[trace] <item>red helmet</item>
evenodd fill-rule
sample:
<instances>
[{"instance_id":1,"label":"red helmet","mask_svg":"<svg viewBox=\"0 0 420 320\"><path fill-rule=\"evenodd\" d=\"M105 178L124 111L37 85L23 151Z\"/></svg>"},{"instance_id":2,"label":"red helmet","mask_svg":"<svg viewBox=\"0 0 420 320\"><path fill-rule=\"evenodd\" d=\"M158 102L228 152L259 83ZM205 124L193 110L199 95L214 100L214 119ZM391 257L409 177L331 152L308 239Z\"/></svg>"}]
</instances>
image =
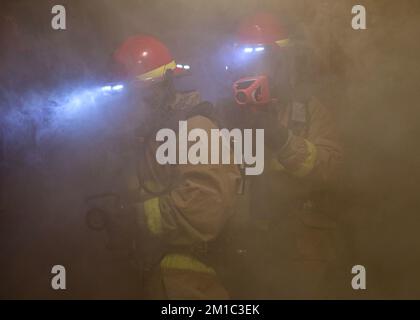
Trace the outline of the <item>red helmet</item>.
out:
<instances>
[{"instance_id":1,"label":"red helmet","mask_svg":"<svg viewBox=\"0 0 420 320\"><path fill-rule=\"evenodd\" d=\"M183 69L177 67L176 63L168 49L164 44L154 37L146 35L139 35L128 38L114 53L114 60L117 64L118 72L124 76L145 83L154 83L163 80L165 73L169 70L173 70L174 74L176 75L181 73Z\"/></svg>"},{"instance_id":2,"label":"red helmet","mask_svg":"<svg viewBox=\"0 0 420 320\"><path fill-rule=\"evenodd\" d=\"M289 37L287 31L273 15L266 13L259 13L243 21L239 27L237 33L237 42L241 45L277 45L281 47L287 46L289 43Z\"/></svg>"}]
</instances>

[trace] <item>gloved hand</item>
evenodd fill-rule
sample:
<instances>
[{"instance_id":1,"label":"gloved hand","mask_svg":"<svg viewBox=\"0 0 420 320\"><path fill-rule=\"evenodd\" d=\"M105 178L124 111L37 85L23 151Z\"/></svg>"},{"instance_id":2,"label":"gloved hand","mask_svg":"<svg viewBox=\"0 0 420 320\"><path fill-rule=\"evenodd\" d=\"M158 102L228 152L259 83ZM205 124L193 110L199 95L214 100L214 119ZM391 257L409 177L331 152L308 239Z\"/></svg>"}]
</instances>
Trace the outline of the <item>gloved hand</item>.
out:
<instances>
[{"instance_id":1,"label":"gloved hand","mask_svg":"<svg viewBox=\"0 0 420 320\"><path fill-rule=\"evenodd\" d=\"M122 257L128 257L132 253L135 238L138 231L137 228L136 214L131 207L125 205L117 194L110 193L91 197L87 199L89 207L86 217L86 221L89 228L99 231L103 230L107 232L108 238L107 248Z\"/></svg>"},{"instance_id":2,"label":"gloved hand","mask_svg":"<svg viewBox=\"0 0 420 320\"><path fill-rule=\"evenodd\" d=\"M133 261L137 264L141 263L141 268L149 269L153 266L156 266L165 251L166 247L161 238L151 233L148 227L147 219L143 202L137 200L135 195L131 196L126 194L122 197L114 193L91 196L86 200L90 208L86 215L88 227L94 230L106 232L108 237L107 248L112 252L112 256L117 260L129 260Z\"/></svg>"},{"instance_id":3,"label":"gloved hand","mask_svg":"<svg viewBox=\"0 0 420 320\"><path fill-rule=\"evenodd\" d=\"M276 152L280 151L287 142L290 134L288 129L279 122L278 118L276 113L269 110L265 110L254 112L253 128L258 129L264 129L264 137L265 145L272 150Z\"/></svg>"}]
</instances>

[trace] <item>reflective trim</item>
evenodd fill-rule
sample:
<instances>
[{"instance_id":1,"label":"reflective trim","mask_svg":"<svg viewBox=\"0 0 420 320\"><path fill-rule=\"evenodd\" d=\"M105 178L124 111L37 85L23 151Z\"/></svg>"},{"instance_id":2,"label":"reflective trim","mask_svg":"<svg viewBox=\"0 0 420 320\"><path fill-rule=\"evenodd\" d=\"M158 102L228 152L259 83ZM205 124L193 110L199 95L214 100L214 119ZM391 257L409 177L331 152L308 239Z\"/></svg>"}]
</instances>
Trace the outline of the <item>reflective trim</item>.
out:
<instances>
[{"instance_id":1,"label":"reflective trim","mask_svg":"<svg viewBox=\"0 0 420 320\"><path fill-rule=\"evenodd\" d=\"M160 207L159 202L159 198L157 197L148 200L144 202L144 209L148 228L153 234L157 235L162 233L162 225Z\"/></svg>"},{"instance_id":2,"label":"reflective trim","mask_svg":"<svg viewBox=\"0 0 420 320\"><path fill-rule=\"evenodd\" d=\"M164 76L167 70L173 70L177 68L177 66L174 60L173 61L167 64L155 69L151 71L138 76L136 77L141 81L149 81L154 80L158 78L160 78Z\"/></svg>"},{"instance_id":3,"label":"reflective trim","mask_svg":"<svg viewBox=\"0 0 420 320\"><path fill-rule=\"evenodd\" d=\"M160 264L161 268L166 269L173 269L188 270L196 272L206 273L215 275L216 273L214 269L208 266L194 258L190 256L181 254L167 254L163 259Z\"/></svg>"},{"instance_id":4,"label":"reflective trim","mask_svg":"<svg viewBox=\"0 0 420 320\"><path fill-rule=\"evenodd\" d=\"M317 148L311 143L305 139L305 141L307 148L308 155L305 161L301 164L300 168L292 172L292 174L299 177L303 177L307 175L311 172L315 165L317 157Z\"/></svg>"},{"instance_id":5,"label":"reflective trim","mask_svg":"<svg viewBox=\"0 0 420 320\"><path fill-rule=\"evenodd\" d=\"M286 47L290 45L290 39L281 39L283 40L278 40L274 42L280 47Z\"/></svg>"}]
</instances>

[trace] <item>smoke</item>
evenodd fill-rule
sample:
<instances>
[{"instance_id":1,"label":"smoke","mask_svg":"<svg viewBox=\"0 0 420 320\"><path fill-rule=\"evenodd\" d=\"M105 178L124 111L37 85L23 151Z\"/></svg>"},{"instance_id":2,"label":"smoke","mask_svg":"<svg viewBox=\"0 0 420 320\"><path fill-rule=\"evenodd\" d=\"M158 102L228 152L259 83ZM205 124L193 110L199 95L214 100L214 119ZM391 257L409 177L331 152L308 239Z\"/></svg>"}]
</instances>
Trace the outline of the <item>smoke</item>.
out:
<instances>
[{"instance_id":1,"label":"smoke","mask_svg":"<svg viewBox=\"0 0 420 320\"><path fill-rule=\"evenodd\" d=\"M109 102L115 101L115 97L106 95L98 83L88 83L83 85L79 84L69 84L62 88L53 88L48 91L30 91L18 96L11 94L6 95L2 106L5 111L2 117L3 139L6 162L11 162L15 159L19 159L25 165L43 165L42 160L47 149L54 145L70 139L76 140L92 134L104 135L105 121L104 116L111 107Z\"/></svg>"},{"instance_id":2,"label":"smoke","mask_svg":"<svg viewBox=\"0 0 420 320\"><path fill-rule=\"evenodd\" d=\"M67 31L53 31L50 25L52 0L17 0L0 3L1 13L15 17L21 34L19 52L6 42L1 43L0 105L2 131L7 167L1 181L7 186L5 209L2 213L2 244L11 258L2 267L4 293L16 297L46 297L52 294L48 286L50 266L59 263L68 264L74 275L74 289L68 294L72 297L117 297L131 295L122 287L129 286L131 280L110 270L102 239L84 229L84 207L81 199L88 194L109 190L123 170L123 155L116 155L108 137L128 132L136 125L127 105L117 97L103 96L99 89L107 80L111 55L115 49L127 36L139 33L149 33L158 37L169 46L177 62L191 66L192 76L183 80L182 89L198 89L205 99L215 102L221 97L220 71L237 24L242 18L258 11L269 11L285 20L292 33L303 38L311 52L310 61L315 73L314 87L319 97L336 116L344 144L346 168L342 187L345 194L339 208L348 264L365 264L370 277L368 298L419 297L415 273L420 264L418 254L418 164L420 158L418 150L418 44L415 40L419 29L418 4L413 1L359 1L367 8L368 30L355 32L350 26L352 1L314 0L148 0L74 0L60 1L67 9ZM117 278L105 285L107 276ZM32 284L30 289L24 283Z\"/></svg>"}]
</instances>

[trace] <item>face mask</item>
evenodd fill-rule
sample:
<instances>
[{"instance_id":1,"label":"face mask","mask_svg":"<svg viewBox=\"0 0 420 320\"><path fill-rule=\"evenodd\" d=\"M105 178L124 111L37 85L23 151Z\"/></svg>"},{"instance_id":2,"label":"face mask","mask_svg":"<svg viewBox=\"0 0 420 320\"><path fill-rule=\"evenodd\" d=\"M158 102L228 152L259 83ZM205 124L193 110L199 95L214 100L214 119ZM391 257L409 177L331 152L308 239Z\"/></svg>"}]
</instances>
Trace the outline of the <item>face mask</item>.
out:
<instances>
[{"instance_id":1,"label":"face mask","mask_svg":"<svg viewBox=\"0 0 420 320\"><path fill-rule=\"evenodd\" d=\"M292 89L291 85L290 70L288 52L284 50L279 50L276 48L266 47L264 51L249 53L236 57L236 60L232 62L228 69L234 80L233 91L235 101L240 106L244 107L247 105L253 110L257 110L263 108L274 100L282 102L287 101Z\"/></svg>"},{"instance_id":2,"label":"face mask","mask_svg":"<svg viewBox=\"0 0 420 320\"><path fill-rule=\"evenodd\" d=\"M267 76L261 75L263 76L259 76L242 78L235 82L233 86L234 96L235 100L238 105L243 107L248 106L255 110L265 106L271 102L269 83Z\"/></svg>"}]
</instances>

